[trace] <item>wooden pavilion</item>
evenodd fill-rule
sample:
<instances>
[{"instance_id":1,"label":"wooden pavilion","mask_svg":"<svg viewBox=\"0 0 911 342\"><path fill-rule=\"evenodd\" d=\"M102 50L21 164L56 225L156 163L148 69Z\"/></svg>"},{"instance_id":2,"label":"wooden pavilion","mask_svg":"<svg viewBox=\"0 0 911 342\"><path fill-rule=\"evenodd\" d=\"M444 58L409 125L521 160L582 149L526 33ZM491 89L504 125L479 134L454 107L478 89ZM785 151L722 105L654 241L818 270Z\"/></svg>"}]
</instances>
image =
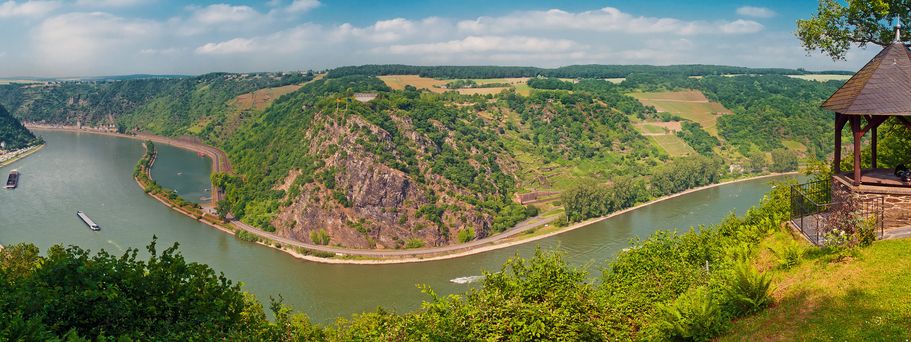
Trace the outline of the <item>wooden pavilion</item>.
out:
<instances>
[{"instance_id":1,"label":"wooden pavilion","mask_svg":"<svg viewBox=\"0 0 911 342\"><path fill-rule=\"evenodd\" d=\"M908 129L890 133L897 134L911 134L911 52L899 38L900 28L896 26L896 38L823 103L821 107L835 112L834 159L832 182L813 182L792 187L792 224L813 242L820 244L828 212L851 197L860 205L856 215L865 217L876 216L880 229L880 237L889 235L889 230L895 228L903 232L911 229L911 182L904 182L895 173L894 169L880 168L877 161L878 129L883 123L891 120ZM842 134L845 126L849 126L852 133L853 143L853 170L846 172L841 171L842 151ZM862 142L869 131L870 168L862 168ZM909 159L907 164L911 164L911 155Z\"/></svg>"},{"instance_id":2,"label":"wooden pavilion","mask_svg":"<svg viewBox=\"0 0 911 342\"><path fill-rule=\"evenodd\" d=\"M887 186L911 186L893 177L891 170L878 169L877 160L877 128L889 119L897 120L911 130L911 63L911 52L898 38L898 32L895 41L887 46L821 105L835 113L835 155L834 172L841 175L842 130L849 124L853 135L854 170L849 177L853 185L871 184ZM871 169L865 170L861 169L861 143L867 132L871 133L870 143L871 151Z\"/></svg>"}]
</instances>

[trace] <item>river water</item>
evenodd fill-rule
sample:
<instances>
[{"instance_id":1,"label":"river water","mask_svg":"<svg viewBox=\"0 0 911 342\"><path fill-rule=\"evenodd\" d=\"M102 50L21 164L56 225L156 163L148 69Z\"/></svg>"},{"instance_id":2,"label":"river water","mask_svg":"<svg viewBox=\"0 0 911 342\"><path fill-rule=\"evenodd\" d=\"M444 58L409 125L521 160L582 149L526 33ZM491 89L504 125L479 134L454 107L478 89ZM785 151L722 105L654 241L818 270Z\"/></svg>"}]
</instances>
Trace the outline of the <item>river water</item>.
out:
<instances>
[{"instance_id":1,"label":"river water","mask_svg":"<svg viewBox=\"0 0 911 342\"><path fill-rule=\"evenodd\" d=\"M594 278L601 266L636 237L645 238L659 229L685 229L694 225L716 223L733 210L740 214L756 203L771 187L769 179L735 183L697 192L662 202L573 231L527 244L455 259L411 264L383 265L337 265L306 262L272 249L242 241L174 212L143 193L131 177L134 166L144 152L140 141L82 133L40 131L48 145L36 154L0 169L3 178L10 169L18 169L22 175L19 189L0 191L0 244L7 245L22 242L34 243L44 250L55 244L77 245L95 251L102 249L117 254L129 247L142 249L157 235L160 247L180 242L182 254L189 260L207 264L236 281L263 301L281 295L286 302L318 322L330 322L336 317L383 307L401 312L416 309L425 298L416 285L427 284L440 294L465 292L472 284L454 284L453 279L478 277L483 270L495 271L510 257L515 255L530 256L536 247L563 249L570 263L588 265ZM198 201L207 194L210 162L196 153L159 145L159 158L153 170L153 177L164 186L175 189L190 200ZM103 228L100 232L92 232L74 215L77 210L83 210Z\"/></svg>"}]
</instances>

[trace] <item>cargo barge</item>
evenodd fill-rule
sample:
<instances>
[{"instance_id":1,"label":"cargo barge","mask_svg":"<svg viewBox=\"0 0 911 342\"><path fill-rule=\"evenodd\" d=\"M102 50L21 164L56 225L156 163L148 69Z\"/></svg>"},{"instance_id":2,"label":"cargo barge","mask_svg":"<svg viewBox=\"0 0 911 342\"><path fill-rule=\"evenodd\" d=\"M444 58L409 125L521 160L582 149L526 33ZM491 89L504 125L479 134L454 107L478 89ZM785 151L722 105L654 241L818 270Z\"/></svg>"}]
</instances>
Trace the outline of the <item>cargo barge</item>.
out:
<instances>
[{"instance_id":1,"label":"cargo barge","mask_svg":"<svg viewBox=\"0 0 911 342\"><path fill-rule=\"evenodd\" d=\"M19 176L19 172L16 170L12 170L9 174L8 179L5 186L6 189L14 189L18 186Z\"/></svg>"},{"instance_id":2,"label":"cargo barge","mask_svg":"<svg viewBox=\"0 0 911 342\"><path fill-rule=\"evenodd\" d=\"M77 211L76 214L91 230L96 231L100 230L100 226L90 219L86 214L81 211Z\"/></svg>"}]
</instances>

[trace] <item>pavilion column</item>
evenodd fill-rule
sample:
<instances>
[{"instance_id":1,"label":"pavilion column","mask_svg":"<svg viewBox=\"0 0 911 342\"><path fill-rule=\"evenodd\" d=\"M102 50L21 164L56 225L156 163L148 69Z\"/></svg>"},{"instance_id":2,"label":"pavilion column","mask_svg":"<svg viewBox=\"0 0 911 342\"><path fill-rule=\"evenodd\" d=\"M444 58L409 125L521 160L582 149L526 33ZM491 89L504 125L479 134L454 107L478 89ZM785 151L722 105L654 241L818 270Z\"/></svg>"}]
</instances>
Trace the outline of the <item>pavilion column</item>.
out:
<instances>
[{"instance_id":1,"label":"pavilion column","mask_svg":"<svg viewBox=\"0 0 911 342\"><path fill-rule=\"evenodd\" d=\"M864 133L861 127L860 116L851 116L850 121L853 134L854 160L854 170L853 185L860 185L862 176L861 171L861 141Z\"/></svg>"},{"instance_id":2,"label":"pavilion column","mask_svg":"<svg viewBox=\"0 0 911 342\"><path fill-rule=\"evenodd\" d=\"M871 168L876 169L877 167L877 147L878 143L877 130L878 125L871 127Z\"/></svg>"},{"instance_id":3,"label":"pavilion column","mask_svg":"<svg viewBox=\"0 0 911 342\"><path fill-rule=\"evenodd\" d=\"M835 141L834 162L833 169L835 174L841 173L842 145L842 132L847 120L845 116L836 112L835 123Z\"/></svg>"}]
</instances>

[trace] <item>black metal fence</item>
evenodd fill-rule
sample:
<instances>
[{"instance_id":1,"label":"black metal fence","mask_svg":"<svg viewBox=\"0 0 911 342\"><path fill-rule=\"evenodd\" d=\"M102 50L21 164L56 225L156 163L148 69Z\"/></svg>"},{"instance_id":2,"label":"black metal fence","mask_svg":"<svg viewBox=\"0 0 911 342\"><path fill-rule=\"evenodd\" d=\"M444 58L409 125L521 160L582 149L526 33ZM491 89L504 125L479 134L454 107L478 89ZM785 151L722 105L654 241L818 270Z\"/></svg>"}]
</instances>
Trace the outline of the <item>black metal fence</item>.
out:
<instances>
[{"instance_id":1,"label":"black metal fence","mask_svg":"<svg viewBox=\"0 0 911 342\"><path fill-rule=\"evenodd\" d=\"M825 244L825 236L838 222L849 219L856 223L872 217L875 221L878 237L882 237L884 228L883 222L884 216L884 196L862 199L855 198L850 193L846 196L837 196L833 202L832 181L814 181L807 183L792 186L790 190L791 223L809 240L817 245Z\"/></svg>"}]
</instances>

